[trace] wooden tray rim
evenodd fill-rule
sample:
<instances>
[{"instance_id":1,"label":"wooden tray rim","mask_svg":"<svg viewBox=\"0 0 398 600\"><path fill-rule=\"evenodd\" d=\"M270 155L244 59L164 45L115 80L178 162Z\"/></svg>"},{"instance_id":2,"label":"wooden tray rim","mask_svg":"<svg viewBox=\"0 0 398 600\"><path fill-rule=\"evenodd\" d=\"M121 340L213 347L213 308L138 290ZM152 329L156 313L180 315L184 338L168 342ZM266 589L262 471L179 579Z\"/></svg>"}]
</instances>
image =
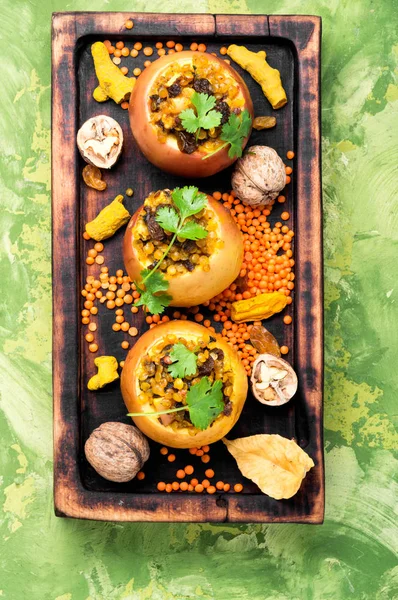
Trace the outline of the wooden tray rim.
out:
<instances>
[{"instance_id":1,"label":"wooden tray rim","mask_svg":"<svg viewBox=\"0 0 398 600\"><path fill-rule=\"evenodd\" d=\"M70 143L63 142L63 156L52 153L53 293L54 493L55 512L57 516L110 521L213 522L275 522L322 523L324 514L323 420L322 394L323 386L323 301L320 145L320 55L321 17L301 15L231 15L106 12L53 12L52 33L52 148L60 147L62 136ZM306 94L306 85L310 80L316 82L307 114L311 129L301 129L297 145L297 201L302 205L305 193L308 199L308 184L305 180L305 166L300 155L300 140L312 133L314 151L311 160L310 210L311 239L307 244L319 252L311 289L296 290L296 303L304 306L303 296L311 298L311 317L313 325L312 353L298 366L306 368L303 384L306 388L312 431L315 438L318 494L313 510L305 515L284 515L282 510L269 514L270 499L262 494L215 496L198 496L97 492L89 491L82 486L79 473L78 357L73 357L65 366L59 340L67 337L78 348L77 325L78 298L76 294L70 298L67 309L54 301L62 292L62 282L65 273L77 281L76 250L78 244L73 245L72 256L65 257L63 241L73 235L76 243L78 232L64 229L64 217L76 213L75 192L77 185L75 135L77 131L76 107L76 89L69 85L61 93L62 82L67 83L76 66L76 43L83 37L94 34L129 35L121 24L130 16L136 24L145 23L147 37L153 35L151 27L156 14L156 25L167 25L166 35L231 36L231 20L240 21L240 37L259 36L289 40L294 46L298 59L299 98ZM305 247L297 244L296 265L311 258ZM308 214L298 210L298 230L301 222L308 228ZM300 318L295 331L305 333L305 319ZM308 32L308 38L304 46L298 39L301 32ZM70 135L65 122L67 115L74 135ZM76 403L69 402L71 397L76 397ZM69 373L73 369L74 376L71 381ZM308 67L307 73L303 68L303 61ZM64 109L63 115L58 109L61 105ZM284 500L275 506L283 507Z\"/></svg>"}]
</instances>

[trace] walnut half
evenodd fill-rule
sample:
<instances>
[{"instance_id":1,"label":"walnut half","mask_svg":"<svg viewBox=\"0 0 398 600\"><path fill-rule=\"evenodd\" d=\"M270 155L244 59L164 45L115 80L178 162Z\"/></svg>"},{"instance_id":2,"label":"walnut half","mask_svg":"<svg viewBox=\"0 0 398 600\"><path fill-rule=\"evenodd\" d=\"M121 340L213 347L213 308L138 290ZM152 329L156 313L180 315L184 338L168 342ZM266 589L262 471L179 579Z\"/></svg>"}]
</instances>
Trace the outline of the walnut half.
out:
<instances>
[{"instance_id":1,"label":"walnut half","mask_svg":"<svg viewBox=\"0 0 398 600\"><path fill-rule=\"evenodd\" d=\"M118 159L121 153L123 144L123 132L118 122L106 115L99 115L86 121L79 130L77 136L77 144L80 152L84 160L90 164L100 168L110 169Z\"/></svg>"},{"instance_id":2,"label":"walnut half","mask_svg":"<svg viewBox=\"0 0 398 600\"><path fill-rule=\"evenodd\" d=\"M253 394L257 400L264 404L272 406L279 406L288 402L296 392L298 384L296 373L288 362L271 354L260 354L253 365L251 380Z\"/></svg>"},{"instance_id":3,"label":"walnut half","mask_svg":"<svg viewBox=\"0 0 398 600\"><path fill-rule=\"evenodd\" d=\"M88 461L98 474L109 481L120 482L126 482L132 480L141 469L149 457L150 452L148 442L145 436L136 427L116 422L106 422L101 425L91 433L85 444L85 454Z\"/></svg>"}]
</instances>

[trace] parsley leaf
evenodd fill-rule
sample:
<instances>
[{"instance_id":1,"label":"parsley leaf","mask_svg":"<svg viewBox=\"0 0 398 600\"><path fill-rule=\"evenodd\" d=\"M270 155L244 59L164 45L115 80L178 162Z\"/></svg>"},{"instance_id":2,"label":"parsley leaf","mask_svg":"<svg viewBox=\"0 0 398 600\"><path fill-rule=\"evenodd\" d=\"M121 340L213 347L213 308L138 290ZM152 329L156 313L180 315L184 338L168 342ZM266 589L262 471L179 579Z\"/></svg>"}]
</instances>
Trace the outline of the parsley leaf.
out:
<instances>
[{"instance_id":1,"label":"parsley leaf","mask_svg":"<svg viewBox=\"0 0 398 600\"><path fill-rule=\"evenodd\" d=\"M175 205L178 209L182 220L190 216L194 215L201 211L206 206L207 202L206 194L200 193L197 187L193 186L186 186L183 188L176 188L172 193L172 199Z\"/></svg>"},{"instance_id":2,"label":"parsley leaf","mask_svg":"<svg viewBox=\"0 0 398 600\"><path fill-rule=\"evenodd\" d=\"M134 304L138 306L143 305L147 307L150 313L155 315L160 314L164 311L164 308L168 306L173 298L169 295L164 293L155 295L149 291L143 291L139 299Z\"/></svg>"},{"instance_id":3,"label":"parsley leaf","mask_svg":"<svg viewBox=\"0 0 398 600\"><path fill-rule=\"evenodd\" d=\"M171 193L175 208L171 206L164 206L158 209L156 220L163 229L173 234L163 255L152 269L144 269L140 274L142 279L134 282L141 297L134 304L139 305L145 305L152 314L161 314L172 300L171 296L165 293L169 286L167 279L157 270L169 252L177 238L196 240L205 238L208 234L205 228L194 221L186 221L187 218L200 212L207 204L207 196L193 186L187 186L183 188L177 188Z\"/></svg>"},{"instance_id":4,"label":"parsley leaf","mask_svg":"<svg viewBox=\"0 0 398 600\"><path fill-rule=\"evenodd\" d=\"M189 410L191 422L197 428L202 430L206 429L221 412L224 408L222 388L222 380L216 380L213 385L208 377L203 377L199 383L192 385L187 394L186 399Z\"/></svg>"},{"instance_id":5,"label":"parsley leaf","mask_svg":"<svg viewBox=\"0 0 398 600\"><path fill-rule=\"evenodd\" d=\"M178 229L179 223L179 217L176 211L171 207L163 207L158 210L155 218L158 223L164 230L175 233Z\"/></svg>"},{"instance_id":6,"label":"parsley leaf","mask_svg":"<svg viewBox=\"0 0 398 600\"><path fill-rule=\"evenodd\" d=\"M199 224L193 221L186 221L185 223L179 231L178 236L185 239L194 240L203 239L207 237L208 233L206 229Z\"/></svg>"},{"instance_id":7,"label":"parsley leaf","mask_svg":"<svg viewBox=\"0 0 398 600\"><path fill-rule=\"evenodd\" d=\"M206 160L224 148L229 144L228 157L233 158L242 156L242 148L243 140L248 136L252 122L250 114L246 109L239 116L232 112L227 123L224 124L221 131L220 138L224 143L212 152L206 154L201 160Z\"/></svg>"},{"instance_id":8,"label":"parsley leaf","mask_svg":"<svg viewBox=\"0 0 398 600\"><path fill-rule=\"evenodd\" d=\"M138 306L142 305L147 307L152 314L158 314L162 313L165 307L168 306L172 299L172 297L165 293L158 293L160 292L164 292L168 289L169 284L162 274L156 271L151 271L148 269L144 269L140 274L145 286L145 290L136 284L137 289L140 294L140 298L134 303Z\"/></svg>"},{"instance_id":9,"label":"parsley leaf","mask_svg":"<svg viewBox=\"0 0 398 600\"><path fill-rule=\"evenodd\" d=\"M207 429L214 420L220 415L224 408L222 388L222 380L217 380L212 384L208 377L203 377L199 383L192 385L188 392L186 397L187 405L163 411L147 413L153 416L164 414L170 414L175 412L188 410L190 414L190 419L195 428L202 430ZM142 416L143 413L129 413L128 416Z\"/></svg>"},{"instance_id":10,"label":"parsley leaf","mask_svg":"<svg viewBox=\"0 0 398 600\"><path fill-rule=\"evenodd\" d=\"M140 274L143 281L145 281L145 287L147 291L154 293L167 290L169 286L168 282L161 273L152 271L148 269L144 269Z\"/></svg>"},{"instance_id":11,"label":"parsley leaf","mask_svg":"<svg viewBox=\"0 0 398 600\"><path fill-rule=\"evenodd\" d=\"M189 108L181 112L179 116L182 123L186 131L190 133L195 133L199 127L199 119L193 109Z\"/></svg>"},{"instance_id":12,"label":"parsley leaf","mask_svg":"<svg viewBox=\"0 0 398 600\"><path fill-rule=\"evenodd\" d=\"M242 156L242 144L244 139L249 133L252 122L251 116L247 110L243 110L240 117L233 112L230 116L228 122L223 125L220 137L222 140L231 144L227 155L231 158Z\"/></svg>"},{"instance_id":13,"label":"parsley leaf","mask_svg":"<svg viewBox=\"0 0 398 600\"><path fill-rule=\"evenodd\" d=\"M190 350L182 343L176 343L173 347L169 355L173 362L168 368L169 371L173 378L183 378L187 376L195 374L197 370L197 357L195 353Z\"/></svg>"},{"instance_id":14,"label":"parsley leaf","mask_svg":"<svg viewBox=\"0 0 398 600\"><path fill-rule=\"evenodd\" d=\"M204 93L200 93L194 92L190 100L196 110L196 114L192 108L186 109L180 113L179 117L185 130L192 134L194 133L198 134L201 128L208 129L216 127L220 124L222 116L220 112L213 109L216 103L216 100L214 96L210 96Z\"/></svg>"}]
</instances>

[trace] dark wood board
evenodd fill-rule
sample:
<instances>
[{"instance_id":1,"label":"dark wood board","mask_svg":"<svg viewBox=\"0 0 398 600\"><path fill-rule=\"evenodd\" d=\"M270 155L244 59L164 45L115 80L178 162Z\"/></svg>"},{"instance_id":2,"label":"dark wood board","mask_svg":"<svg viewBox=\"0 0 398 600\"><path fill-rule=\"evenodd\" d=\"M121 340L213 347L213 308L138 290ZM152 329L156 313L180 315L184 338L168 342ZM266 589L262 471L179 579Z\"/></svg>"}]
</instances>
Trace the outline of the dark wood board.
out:
<instances>
[{"instance_id":1,"label":"dark wood board","mask_svg":"<svg viewBox=\"0 0 398 600\"><path fill-rule=\"evenodd\" d=\"M278 522L322 523L324 510L324 480L322 418L323 365L323 301L320 154L320 51L321 19L313 16L181 15L126 13L57 13L53 15L52 106L53 298L54 469L55 508L57 516L116 521ZM91 98L96 82L90 50L93 41L108 39L121 40L131 47L135 41L146 41L148 45L172 39L188 47L192 41L205 42L210 53L233 42L244 44L251 50L265 49L271 64L280 70L289 101L283 109L274 112L256 83L236 65L249 87L256 113L277 116L277 128L253 133L250 143L271 145L284 158L288 149L295 149L293 178L286 190L287 202L272 209L271 222L277 221L282 210L288 210L292 216L289 223L294 231L295 284L294 301L287 312L293 316L293 326L283 326L281 314L267 321L267 326L290 350L288 358L298 373L299 391L291 402L280 408L265 407L249 397L240 420L230 434L230 438L262 433L276 433L296 440L314 460L315 466L307 475L298 493L290 500L276 501L261 493L253 483L244 479L244 492L210 495L156 492L155 481L174 481L176 470L186 464L188 455L200 474L206 467L185 451L176 451L177 461L171 464L159 454L159 445L151 442L151 456L145 468L146 479L125 484L114 484L99 477L84 458L83 445L91 431L105 421L129 422L117 383L95 394L87 390L87 381L94 372L93 355L89 353L84 338L86 331L79 316L83 305L80 291L88 274L96 274L100 267L86 267L85 256L92 243L82 240L84 224L112 199L129 187L134 188L134 196L124 201L131 214L152 190L184 184L184 180L159 171L140 154L130 133L127 113L111 101L99 105ZM81 172L84 165L75 143L77 130L86 119L100 113L114 117L123 127L125 142L121 160L106 176L108 187L104 193L91 190L82 183ZM134 340L110 328L115 314L99 304L97 339L102 354L112 354L122 361L127 353L120 346L122 339ZM233 483L243 481L234 461L219 441L211 450L211 465L219 479ZM121 248L123 232L119 232L105 243L104 258L110 272L123 267ZM230 169L210 178L193 182L206 192L230 190ZM142 333L147 326L140 312L128 319ZM143 58L128 58L124 64L142 67ZM134 28L129 31L123 27L127 17L134 20Z\"/></svg>"}]
</instances>

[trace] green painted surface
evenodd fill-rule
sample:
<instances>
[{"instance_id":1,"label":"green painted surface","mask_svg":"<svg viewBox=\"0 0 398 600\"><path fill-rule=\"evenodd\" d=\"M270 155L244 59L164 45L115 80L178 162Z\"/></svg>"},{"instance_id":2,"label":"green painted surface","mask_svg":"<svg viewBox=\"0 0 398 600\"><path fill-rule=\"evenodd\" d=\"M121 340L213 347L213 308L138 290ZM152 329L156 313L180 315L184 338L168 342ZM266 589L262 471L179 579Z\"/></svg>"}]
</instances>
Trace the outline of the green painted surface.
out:
<instances>
[{"instance_id":1,"label":"green painted surface","mask_svg":"<svg viewBox=\"0 0 398 600\"><path fill-rule=\"evenodd\" d=\"M1 61L2 97L0 116L1 156L1 233L0 366L1 370L0 471L0 597L12 600L180 600L202 598L218 600L391 600L398 597L397 539L396 424L397 289L395 279L397 256L398 89L397 85L398 25L396 0L307 0L262 2L258 0L199 0L182 3L185 11L320 14L323 18L322 117L326 295L326 382L325 386L326 518L324 526L112 524L55 519L52 507L51 421L50 208L50 18L52 10L125 10L128 5L120 0L77 1L3 0L2 5ZM135 1L134 10L181 10L180 2Z\"/></svg>"}]
</instances>

